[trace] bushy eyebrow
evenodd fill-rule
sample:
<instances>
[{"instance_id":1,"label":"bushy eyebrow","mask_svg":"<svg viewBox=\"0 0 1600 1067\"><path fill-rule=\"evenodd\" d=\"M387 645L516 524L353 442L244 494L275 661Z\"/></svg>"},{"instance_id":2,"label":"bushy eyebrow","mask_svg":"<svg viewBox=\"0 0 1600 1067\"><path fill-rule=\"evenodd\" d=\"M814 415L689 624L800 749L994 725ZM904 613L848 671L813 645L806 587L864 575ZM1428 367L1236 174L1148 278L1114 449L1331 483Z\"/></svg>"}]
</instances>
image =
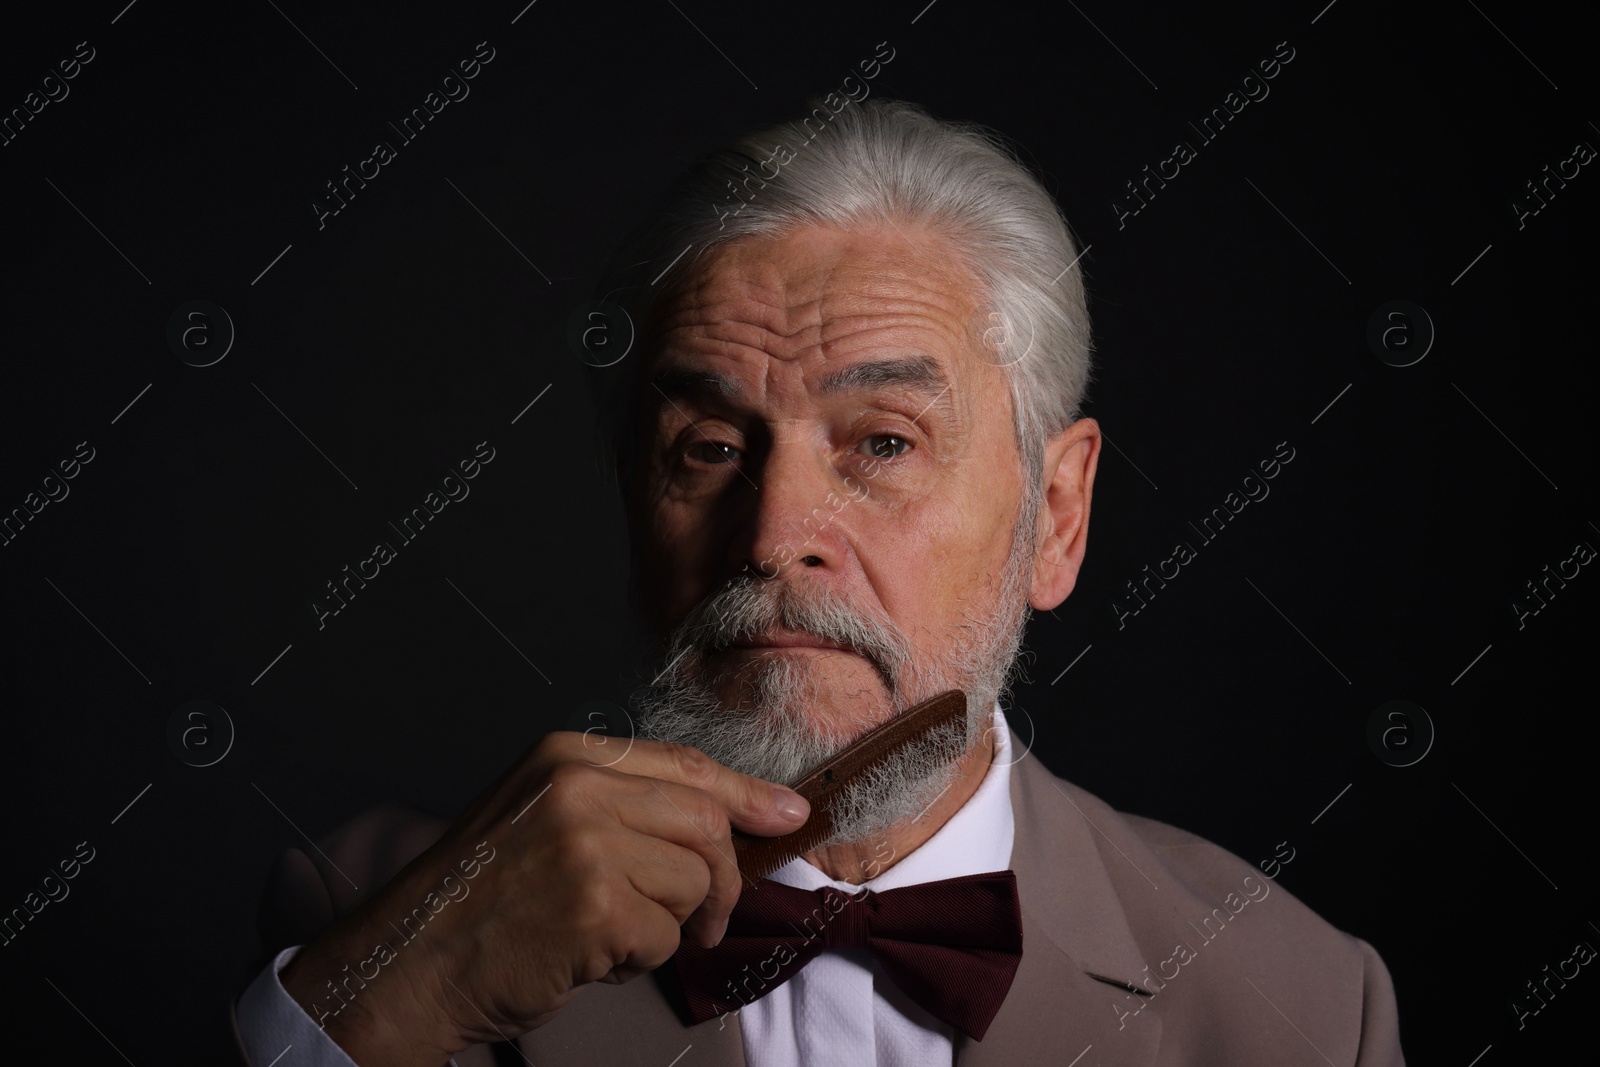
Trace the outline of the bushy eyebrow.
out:
<instances>
[{"instance_id":1,"label":"bushy eyebrow","mask_svg":"<svg viewBox=\"0 0 1600 1067\"><path fill-rule=\"evenodd\" d=\"M928 397L932 404L950 389L949 378L937 362L926 354L909 357L863 360L831 372L819 382L819 392L829 394L894 386L905 387ZM653 375L652 384L667 398L711 396L733 400L743 395L743 390L736 379L711 371L668 368Z\"/></svg>"},{"instance_id":2,"label":"bushy eyebrow","mask_svg":"<svg viewBox=\"0 0 1600 1067\"><path fill-rule=\"evenodd\" d=\"M938 396L949 388L949 379L936 361L924 354L912 357L860 361L830 373L820 382L820 389L824 394L889 386L905 386L931 397Z\"/></svg>"}]
</instances>

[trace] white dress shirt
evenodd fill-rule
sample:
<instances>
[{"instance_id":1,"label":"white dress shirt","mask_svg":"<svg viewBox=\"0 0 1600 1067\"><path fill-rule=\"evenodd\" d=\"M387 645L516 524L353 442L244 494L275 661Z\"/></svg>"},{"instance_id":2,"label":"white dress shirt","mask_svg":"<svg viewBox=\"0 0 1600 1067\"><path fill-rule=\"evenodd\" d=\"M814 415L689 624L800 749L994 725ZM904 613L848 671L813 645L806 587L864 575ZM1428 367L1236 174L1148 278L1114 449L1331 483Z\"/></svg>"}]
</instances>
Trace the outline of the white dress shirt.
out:
<instances>
[{"instance_id":1,"label":"white dress shirt","mask_svg":"<svg viewBox=\"0 0 1600 1067\"><path fill-rule=\"evenodd\" d=\"M900 1067L946 1067L953 1063L953 1029L904 996L864 949L829 950L821 952L793 977L737 1012L748 1067L799 1067L803 1064L839 1063ZM995 756L976 792L929 840L863 885L876 891L1009 868L1015 828L1009 789L1012 745L1004 716L997 703L994 713ZM299 950L298 945L282 951L242 994L237 1007L238 1030L253 1067L357 1067L283 988L277 974ZM834 880L800 857L769 876L773 881L808 890L829 886L855 893L859 886Z\"/></svg>"}]
</instances>

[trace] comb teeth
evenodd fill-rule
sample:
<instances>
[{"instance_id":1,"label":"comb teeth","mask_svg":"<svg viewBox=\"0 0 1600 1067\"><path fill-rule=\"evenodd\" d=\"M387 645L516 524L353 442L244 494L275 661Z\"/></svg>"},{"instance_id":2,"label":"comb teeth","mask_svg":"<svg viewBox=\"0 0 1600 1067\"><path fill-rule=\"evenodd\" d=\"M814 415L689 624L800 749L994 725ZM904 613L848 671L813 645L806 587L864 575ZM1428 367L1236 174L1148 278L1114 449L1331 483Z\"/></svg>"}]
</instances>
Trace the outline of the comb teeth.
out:
<instances>
[{"instance_id":1,"label":"comb teeth","mask_svg":"<svg viewBox=\"0 0 1600 1067\"><path fill-rule=\"evenodd\" d=\"M753 887L761 880L799 856L815 848L833 834L833 819L827 810L814 807L812 814L799 830L777 837L763 837L734 830L732 834L736 860L746 887Z\"/></svg>"},{"instance_id":2,"label":"comb teeth","mask_svg":"<svg viewBox=\"0 0 1600 1067\"><path fill-rule=\"evenodd\" d=\"M810 818L798 829L783 836L765 837L734 830L732 836L738 866L747 886L752 886L795 858L817 847L834 833L836 805L847 789L889 758L931 735L934 731L965 716L968 704L964 692L952 690L938 695L877 726L791 787L807 799L812 808Z\"/></svg>"}]
</instances>

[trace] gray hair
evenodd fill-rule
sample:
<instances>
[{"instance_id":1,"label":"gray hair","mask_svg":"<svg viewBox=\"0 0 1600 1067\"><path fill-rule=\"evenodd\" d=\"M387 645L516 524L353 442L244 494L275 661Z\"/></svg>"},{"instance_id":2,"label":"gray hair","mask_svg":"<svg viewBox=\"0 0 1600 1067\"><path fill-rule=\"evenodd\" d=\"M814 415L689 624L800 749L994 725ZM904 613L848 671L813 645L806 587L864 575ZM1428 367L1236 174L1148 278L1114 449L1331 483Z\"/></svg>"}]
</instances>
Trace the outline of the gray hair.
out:
<instances>
[{"instance_id":1,"label":"gray hair","mask_svg":"<svg viewBox=\"0 0 1600 1067\"><path fill-rule=\"evenodd\" d=\"M1077 420L1092 376L1090 326L1076 244L1053 197L998 134L974 124L940 121L915 104L882 98L859 102L847 99L836 113L818 101L806 118L751 134L697 164L671 193L655 218L623 250L638 280L611 288L649 345L652 313L709 249L745 236L777 236L799 226L821 223L850 228L885 221L925 225L950 243L978 281L979 316L973 330L1007 375L1025 484L1024 514L1038 512L1044 441ZM610 441L621 472L631 471L635 408L615 397L602 408L612 420ZM623 376L632 379L642 358L628 361ZM615 383L630 392L635 381Z\"/></svg>"}]
</instances>

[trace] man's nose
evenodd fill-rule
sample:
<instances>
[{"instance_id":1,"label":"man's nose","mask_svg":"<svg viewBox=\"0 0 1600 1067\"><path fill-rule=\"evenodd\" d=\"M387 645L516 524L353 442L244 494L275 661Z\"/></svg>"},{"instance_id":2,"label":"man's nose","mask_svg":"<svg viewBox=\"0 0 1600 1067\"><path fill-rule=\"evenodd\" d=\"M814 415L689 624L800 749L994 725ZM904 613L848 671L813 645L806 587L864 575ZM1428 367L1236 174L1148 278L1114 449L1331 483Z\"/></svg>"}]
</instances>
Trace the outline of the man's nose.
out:
<instances>
[{"instance_id":1,"label":"man's nose","mask_svg":"<svg viewBox=\"0 0 1600 1067\"><path fill-rule=\"evenodd\" d=\"M735 566L747 566L762 578L775 578L797 570L837 567L846 551L838 519L849 501L844 492L844 482L827 455L814 441L793 440L773 442L758 473L748 537L739 551L744 558L734 560Z\"/></svg>"}]
</instances>

